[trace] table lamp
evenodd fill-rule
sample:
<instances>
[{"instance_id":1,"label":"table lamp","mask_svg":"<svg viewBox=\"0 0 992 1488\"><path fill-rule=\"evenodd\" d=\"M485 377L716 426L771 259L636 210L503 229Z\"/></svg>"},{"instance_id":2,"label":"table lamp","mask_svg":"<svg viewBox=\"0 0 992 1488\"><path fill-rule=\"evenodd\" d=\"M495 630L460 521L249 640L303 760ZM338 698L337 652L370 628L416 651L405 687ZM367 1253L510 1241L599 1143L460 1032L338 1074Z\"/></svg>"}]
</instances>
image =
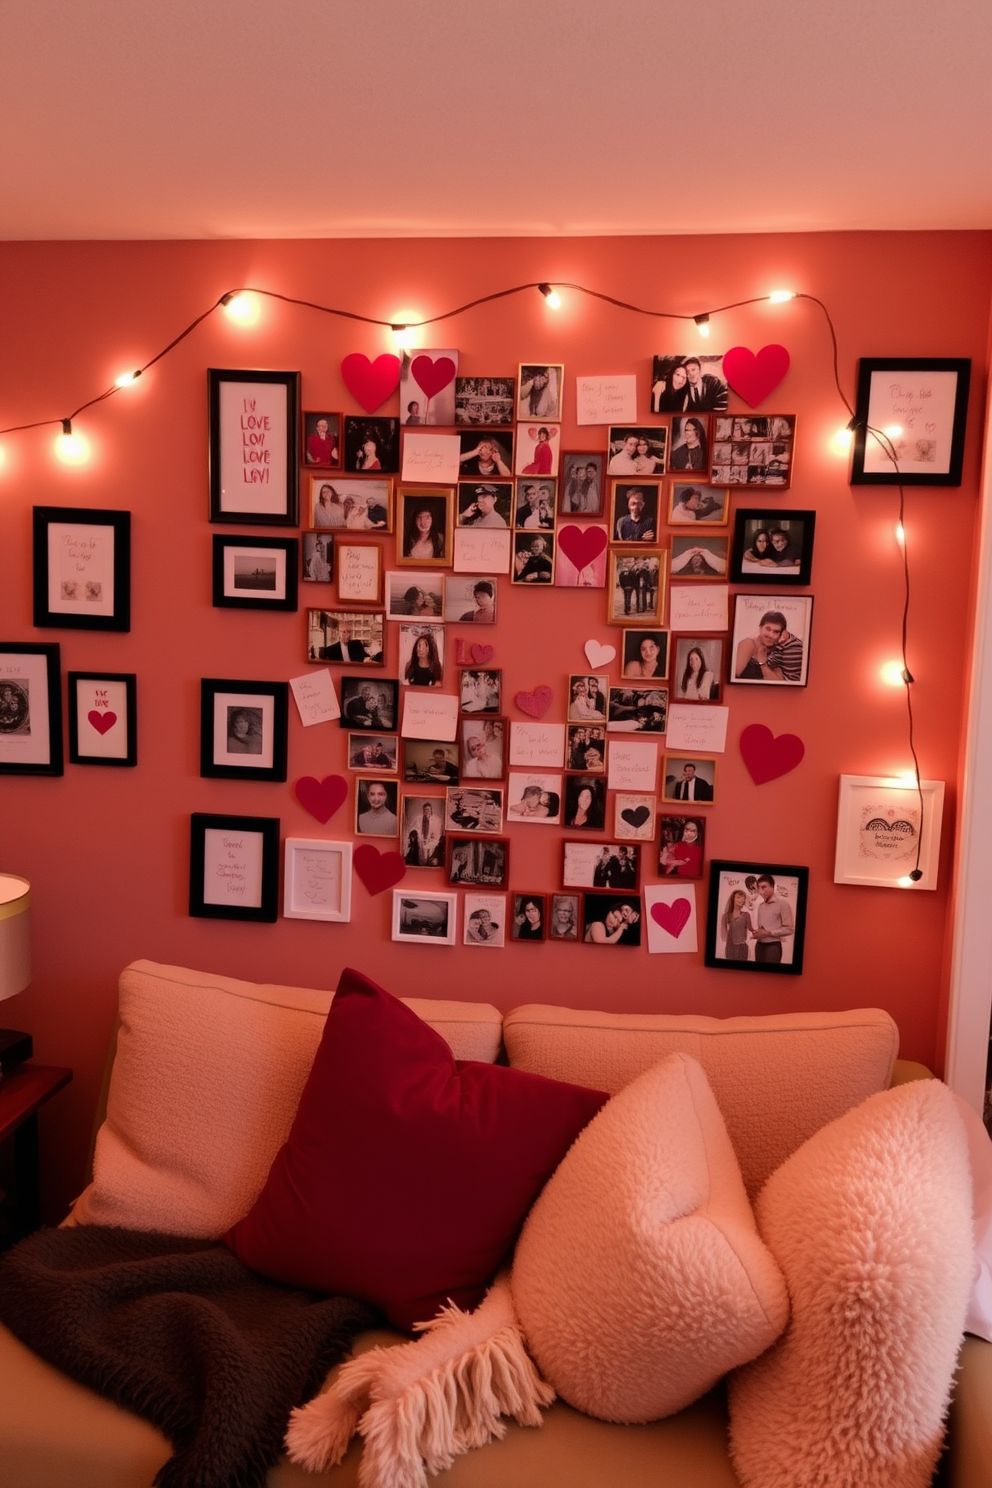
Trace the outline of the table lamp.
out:
<instances>
[{"instance_id":1,"label":"table lamp","mask_svg":"<svg viewBox=\"0 0 992 1488\"><path fill-rule=\"evenodd\" d=\"M31 980L30 931L30 913L31 891L29 881L19 876L0 873L0 1000L12 997L26 988ZM0 1077L30 1057L33 1051L30 1035L0 1028Z\"/></svg>"}]
</instances>

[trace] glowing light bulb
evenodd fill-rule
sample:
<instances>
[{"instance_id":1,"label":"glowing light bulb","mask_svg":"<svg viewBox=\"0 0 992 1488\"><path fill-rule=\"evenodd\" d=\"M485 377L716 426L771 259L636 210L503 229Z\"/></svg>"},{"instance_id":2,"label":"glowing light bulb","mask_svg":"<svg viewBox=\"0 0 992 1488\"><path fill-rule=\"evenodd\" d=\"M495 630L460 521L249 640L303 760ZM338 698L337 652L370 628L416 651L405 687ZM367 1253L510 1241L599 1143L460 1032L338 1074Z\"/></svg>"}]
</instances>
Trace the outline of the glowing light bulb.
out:
<instances>
[{"instance_id":1,"label":"glowing light bulb","mask_svg":"<svg viewBox=\"0 0 992 1488\"><path fill-rule=\"evenodd\" d=\"M897 883L900 888L912 888L914 885L914 880L908 875L898 878Z\"/></svg>"},{"instance_id":2,"label":"glowing light bulb","mask_svg":"<svg viewBox=\"0 0 992 1488\"><path fill-rule=\"evenodd\" d=\"M901 521L896 523L895 532L896 542L901 546L905 546L906 536L905 529Z\"/></svg>"},{"instance_id":3,"label":"glowing light bulb","mask_svg":"<svg viewBox=\"0 0 992 1488\"><path fill-rule=\"evenodd\" d=\"M836 430L832 437L832 442L837 451L843 453L849 451L853 442L854 432L849 427L845 426Z\"/></svg>"},{"instance_id":4,"label":"glowing light bulb","mask_svg":"<svg viewBox=\"0 0 992 1488\"><path fill-rule=\"evenodd\" d=\"M883 682L890 686L898 687L907 685L908 678L902 660L889 660L880 668L880 675Z\"/></svg>"},{"instance_id":5,"label":"glowing light bulb","mask_svg":"<svg viewBox=\"0 0 992 1488\"><path fill-rule=\"evenodd\" d=\"M896 424L892 424L883 429L883 434L890 439L895 439L900 437L904 432L902 426Z\"/></svg>"},{"instance_id":6,"label":"glowing light bulb","mask_svg":"<svg viewBox=\"0 0 992 1488\"><path fill-rule=\"evenodd\" d=\"M66 419L62 421L62 431L57 437L55 444L55 451L58 459L65 464L77 465L85 462L89 454L89 448L88 443L83 436L73 432L70 420Z\"/></svg>"},{"instance_id":7,"label":"glowing light bulb","mask_svg":"<svg viewBox=\"0 0 992 1488\"><path fill-rule=\"evenodd\" d=\"M709 314L703 314L694 317L694 322L701 337L709 337L710 333Z\"/></svg>"},{"instance_id":8,"label":"glowing light bulb","mask_svg":"<svg viewBox=\"0 0 992 1488\"><path fill-rule=\"evenodd\" d=\"M775 304L780 303L784 303L796 297L795 292L783 289L779 289L771 292L768 296L769 302Z\"/></svg>"},{"instance_id":9,"label":"glowing light bulb","mask_svg":"<svg viewBox=\"0 0 992 1488\"><path fill-rule=\"evenodd\" d=\"M260 304L257 296L242 292L223 297L222 305L228 318L237 324L244 326L252 325L259 319L260 311Z\"/></svg>"},{"instance_id":10,"label":"glowing light bulb","mask_svg":"<svg viewBox=\"0 0 992 1488\"><path fill-rule=\"evenodd\" d=\"M562 302L559 293L549 284L542 283L538 287L545 300L547 305L550 309L557 310L561 308Z\"/></svg>"},{"instance_id":11,"label":"glowing light bulb","mask_svg":"<svg viewBox=\"0 0 992 1488\"><path fill-rule=\"evenodd\" d=\"M115 386L119 388L124 388L133 384L141 375L141 371L140 370L127 371L120 374L115 380Z\"/></svg>"},{"instance_id":12,"label":"glowing light bulb","mask_svg":"<svg viewBox=\"0 0 992 1488\"><path fill-rule=\"evenodd\" d=\"M407 350L420 345L420 328L416 323L423 319L422 313L417 309L406 308L396 311L391 317L391 333L394 346L399 350Z\"/></svg>"}]
</instances>

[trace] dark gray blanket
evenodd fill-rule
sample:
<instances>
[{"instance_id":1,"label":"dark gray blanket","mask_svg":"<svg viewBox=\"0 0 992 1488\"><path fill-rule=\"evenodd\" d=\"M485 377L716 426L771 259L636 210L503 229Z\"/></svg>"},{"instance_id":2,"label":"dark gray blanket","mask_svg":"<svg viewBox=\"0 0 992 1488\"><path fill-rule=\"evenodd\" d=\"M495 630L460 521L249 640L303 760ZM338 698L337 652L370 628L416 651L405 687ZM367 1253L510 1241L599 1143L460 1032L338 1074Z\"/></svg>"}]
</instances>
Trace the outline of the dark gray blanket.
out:
<instances>
[{"instance_id":1,"label":"dark gray blanket","mask_svg":"<svg viewBox=\"0 0 992 1488\"><path fill-rule=\"evenodd\" d=\"M259 1488L280 1452L289 1412L316 1393L328 1368L345 1355L355 1333L380 1321L373 1307L345 1297L324 1297L270 1283L250 1272L221 1244L180 1237L97 1226L38 1231L0 1258L0 1320L32 1350L70 1376L151 1421L170 1441L176 1453L155 1478L161 1488Z\"/></svg>"}]
</instances>

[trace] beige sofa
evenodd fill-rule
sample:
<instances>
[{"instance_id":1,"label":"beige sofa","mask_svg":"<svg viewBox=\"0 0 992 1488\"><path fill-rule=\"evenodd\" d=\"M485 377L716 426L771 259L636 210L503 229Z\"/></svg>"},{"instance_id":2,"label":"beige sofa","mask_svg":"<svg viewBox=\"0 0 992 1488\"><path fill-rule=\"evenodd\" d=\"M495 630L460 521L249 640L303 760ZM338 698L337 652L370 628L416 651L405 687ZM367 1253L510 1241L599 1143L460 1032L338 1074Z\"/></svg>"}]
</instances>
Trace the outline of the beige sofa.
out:
<instances>
[{"instance_id":1,"label":"beige sofa","mask_svg":"<svg viewBox=\"0 0 992 1488\"><path fill-rule=\"evenodd\" d=\"M137 961L121 975L120 1024L106 1107L96 1144L93 1179L69 1220L219 1234L249 1206L286 1134L319 1039L330 992L255 984ZM896 1060L897 1034L892 1019L878 1010L718 1020L705 1017L592 1013L538 1005L521 1006L504 1017L491 1005L407 1000L448 1041L458 1059L507 1059L513 1066L615 1092L670 1052L688 1052L703 1064L733 1140L749 1194L812 1133L878 1089L929 1075L923 1067ZM727 1417L722 1387L673 1417L644 1426L607 1425L556 1402L539 1430L510 1426L504 1439L464 1456L436 1479L440 1488L602 1488L692 1484L694 1488L740 1488L727 1450ZM0 1488L147 1488L172 1451L158 1430L56 1372L0 1328ZM992 1345L970 1337L964 1347L943 1480L953 1488L992 1488ZM315 1476L282 1459L269 1475L270 1488L345 1488L357 1484L361 1447L355 1442L340 1466ZM356 1352L400 1336L370 1332L357 1341Z\"/></svg>"}]
</instances>

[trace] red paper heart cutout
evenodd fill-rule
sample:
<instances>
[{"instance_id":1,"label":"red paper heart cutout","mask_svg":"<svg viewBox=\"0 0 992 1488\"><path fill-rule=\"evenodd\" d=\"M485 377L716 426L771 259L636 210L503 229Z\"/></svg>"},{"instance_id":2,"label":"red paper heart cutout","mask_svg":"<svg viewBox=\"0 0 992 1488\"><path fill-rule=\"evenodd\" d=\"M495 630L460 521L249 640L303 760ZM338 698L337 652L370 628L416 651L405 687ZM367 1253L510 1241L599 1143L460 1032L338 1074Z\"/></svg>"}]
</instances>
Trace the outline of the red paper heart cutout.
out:
<instances>
[{"instance_id":1,"label":"red paper heart cutout","mask_svg":"<svg viewBox=\"0 0 992 1488\"><path fill-rule=\"evenodd\" d=\"M515 700L517 707L522 711L535 718L541 718L550 706L553 700L553 692L550 687L543 685L537 687L531 692L523 691L516 693Z\"/></svg>"},{"instance_id":2,"label":"red paper heart cutout","mask_svg":"<svg viewBox=\"0 0 992 1488\"><path fill-rule=\"evenodd\" d=\"M621 811L621 819L634 828L638 828L644 824L649 818L651 813L649 808L643 805L632 809L628 808Z\"/></svg>"},{"instance_id":3,"label":"red paper heart cutout","mask_svg":"<svg viewBox=\"0 0 992 1488\"><path fill-rule=\"evenodd\" d=\"M370 414L374 413L399 385L401 365L400 360L395 354L387 353L380 354L373 363L364 353L351 353L341 361L341 374L346 387L360 405Z\"/></svg>"},{"instance_id":4,"label":"red paper heart cutout","mask_svg":"<svg viewBox=\"0 0 992 1488\"><path fill-rule=\"evenodd\" d=\"M330 775L319 781L313 777L302 777L294 783L294 793L302 806L321 823L326 823L347 797L348 783L345 777L338 775Z\"/></svg>"},{"instance_id":5,"label":"red paper heart cutout","mask_svg":"<svg viewBox=\"0 0 992 1488\"><path fill-rule=\"evenodd\" d=\"M782 381L790 367L790 354L786 348L777 344L769 344L760 349L757 355L745 347L736 346L726 352L723 359L723 373L730 387L752 407L757 407Z\"/></svg>"},{"instance_id":6,"label":"red paper heart cutout","mask_svg":"<svg viewBox=\"0 0 992 1488\"><path fill-rule=\"evenodd\" d=\"M471 647L471 653L472 661L479 665L483 665L487 664L492 660L494 653L494 648L488 644L473 643Z\"/></svg>"},{"instance_id":7,"label":"red paper heart cutout","mask_svg":"<svg viewBox=\"0 0 992 1488\"><path fill-rule=\"evenodd\" d=\"M406 865L401 854L395 850L382 853L371 844L362 844L354 849L353 860L354 869L371 896L382 892L402 880L406 874Z\"/></svg>"},{"instance_id":8,"label":"red paper heart cutout","mask_svg":"<svg viewBox=\"0 0 992 1488\"><path fill-rule=\"evenodd\" d=\"M656 902L651 907L651 917L658 925L674 938L678 938L690 917L691 911L690 902L684 898L678 898L670 904L666 902Z\"/></svg>"},{"instance_id":9,"label":"red paper heart cutout","mask_svg":"<svg viewBox=\"0 0 992 1488\"><path fill-rule=\"evenodd\" d=\"M607 547L607 533L601 528L584 528L574 525L567 525L558 530L558 544L560 552L564 553L578 571L594 562Z\"/></svg>"},{"instance_id":10,"label":"red paper heart cutout","mask_svg":"<svg viewBox=\"0 0 992 1488\"><path fill-rule=\"evenodd\" d=\"M455 364L449 357L441 357L435 360L425 354L421 354L414 358L411 365L411 373L414 380L429 399L435 396L451 383L454 378L456 370Z\"/></svg>"},{"instance_id":11,"label":"red paper heart cutout","mask_svg":"<svg viewBox=\"0 0 992 1488\"><path fill-rule=\"evenodd\" d=\"M790 772L800 764L804 756L805 748L803 741L795 734L784 734L776 737L765 724L751 724L742 731L739 743L741 755L755 784L760 785Z\"/></svg>"},{"instance_id":12,"label":"red paper heart cutout","mask_svg":"<svg viewBox=\"0 0 992 1488\"><path fill-rule=\"evenodd\" d=\"M117 714L111 711L101 712L93 710L87 714L88 721L95 730L101 735L105 735L117 722Z\"/></svg>"}]
</instances>

